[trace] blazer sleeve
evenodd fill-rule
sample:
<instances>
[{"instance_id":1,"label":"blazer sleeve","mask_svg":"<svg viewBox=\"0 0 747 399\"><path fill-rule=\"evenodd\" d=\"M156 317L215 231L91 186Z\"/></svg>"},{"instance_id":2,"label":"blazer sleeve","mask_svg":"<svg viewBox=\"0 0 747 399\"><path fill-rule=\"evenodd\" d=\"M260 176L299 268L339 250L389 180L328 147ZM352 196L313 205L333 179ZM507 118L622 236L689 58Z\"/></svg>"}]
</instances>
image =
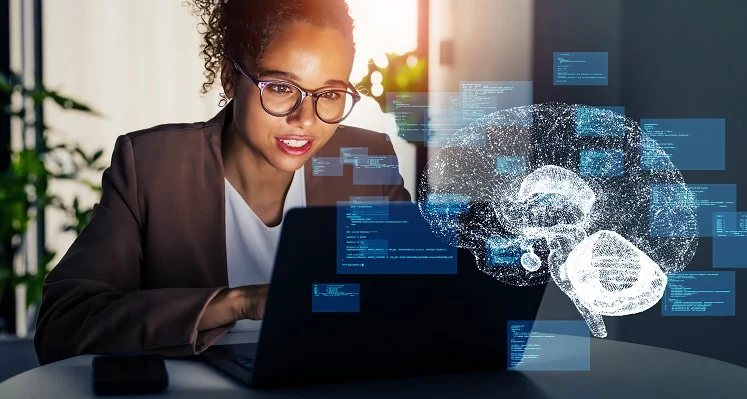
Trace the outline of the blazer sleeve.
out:
<instances>
[{"instance_id":1,"label":"blazer sleeve","mask_svg":"<svg viewBox=\"0 0 747 399\"><path fill-rule=\"evenodd\" d=\"M399 181L399 184L387 184L383 185L384 196L388 196L390 201L411 201L411 195L404 186L404 181L397 167L396 172L392 172L392 179L389 181ZM398 167L399 163L399 159L397 157L392 144L390 140L384 140L384 155L394 155Z\"/></svg>"},{"instance_id":2,"label":"blazer sleeve","mask_svg":"<svg viewBox=\"0 0 747 399\"><path fill-rule=\"evenodd\" d=\"M112 157L112 164L103 172L102 183L103 190L100 202L94 205L91 219L58 264L52 270L45 280L34 343L40 365L85 353L108 353L151 352L171 356L194 355L205 349L230 330L233 324L198 333L197 326L209 302L225 287L205 288L170 288L141 290L141 268L146 267L143 262L142 230L143 224L138 199L138 190L133 148L129 137L123 135L117 139Z\"/></svg>"}]
</instances>

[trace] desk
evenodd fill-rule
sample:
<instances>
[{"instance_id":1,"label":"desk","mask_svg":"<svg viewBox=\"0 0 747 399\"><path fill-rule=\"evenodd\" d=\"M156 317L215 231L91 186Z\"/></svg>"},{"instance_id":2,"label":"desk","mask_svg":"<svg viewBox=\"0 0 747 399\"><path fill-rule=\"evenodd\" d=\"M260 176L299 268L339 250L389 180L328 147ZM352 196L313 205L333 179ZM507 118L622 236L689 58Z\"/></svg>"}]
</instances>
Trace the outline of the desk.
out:
<instances>
[{"instance_id":1,"label":"desk","mask_svg":"<svg viewBox=\"0 0 747 399\"><path fill-rule=\"evenodd\" d=\"M747 395L747 368L695 355L670 350L623 342L592 338L591 371L575 372L483 372L393 380L371 381L268 391L256 391L245 388L207 365L192 360L167 360L166 364L170 379L169 389L164 394L146 397L191 398L293 398L301 396L312 398L396 397L417 398L487 398L494 399L502 397L525 398L603 398L607 399L626 398L734 398L744 399ZM0 398L47 397L93 397L91 385L91 361L93 356L83 355L43 366L18 375L0 384Z\"/></svg>"}]
</instances>

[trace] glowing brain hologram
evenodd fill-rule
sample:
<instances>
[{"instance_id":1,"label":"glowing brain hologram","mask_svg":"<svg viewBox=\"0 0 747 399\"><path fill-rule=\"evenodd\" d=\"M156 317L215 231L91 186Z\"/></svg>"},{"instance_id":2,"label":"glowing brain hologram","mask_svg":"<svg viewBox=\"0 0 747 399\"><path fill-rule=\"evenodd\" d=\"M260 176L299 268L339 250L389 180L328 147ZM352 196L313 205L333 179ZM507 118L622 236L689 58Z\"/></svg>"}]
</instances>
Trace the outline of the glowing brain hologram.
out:
<instances>
[{"instance_id":1,"label":"glowing brain hologram","mask_svg":"<svg viewBox=\"0 0 747 399\"><path fill-rule=\"evenodd\" d=\"M698 236L695 201L682 176L656 142L644 137L639 125L631 119L611 111L580 105L547 103L502 110L483 117L457 132L431 156L423 174L418 206L433 232L451 245L472 251L480 270L504 283L519 286L546 284L551 278L571 300L584 318L595 337L607 336L602 316L620 316L641 312L655 305L664 294L668 273L680 272L694 257ZM658 170L641 170L642 148L648 157L653 153L664 166ZM593 124L594 136L579 134L589 122ZM652 191L652 185L669 189ZM651 230L668 233L651 235Z\"/></svg>"}]
</instances>

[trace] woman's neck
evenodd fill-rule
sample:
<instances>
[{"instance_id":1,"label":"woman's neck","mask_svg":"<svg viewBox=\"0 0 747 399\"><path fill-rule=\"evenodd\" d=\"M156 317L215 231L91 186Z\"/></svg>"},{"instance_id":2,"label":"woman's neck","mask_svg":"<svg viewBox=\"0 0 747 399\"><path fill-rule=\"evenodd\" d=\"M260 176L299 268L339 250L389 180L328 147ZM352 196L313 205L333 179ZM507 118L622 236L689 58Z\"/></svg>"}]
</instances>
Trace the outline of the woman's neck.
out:
<instances>
[{"instance_id":1,"label":"woman's neck","mask_svg":"<svg viewBox=\"0 0 747 399\"><path fill-rule=\"evenodd\" d=\"M243 197L251 207L267 207L273 204L279 204L281 208L293 177L293 172L281 171L270 165L260 153L255 150L241 137L233 124L231 124L228 131L224 132L222 149L223 163L226 178Z\"/></svg>"}]
</instances>

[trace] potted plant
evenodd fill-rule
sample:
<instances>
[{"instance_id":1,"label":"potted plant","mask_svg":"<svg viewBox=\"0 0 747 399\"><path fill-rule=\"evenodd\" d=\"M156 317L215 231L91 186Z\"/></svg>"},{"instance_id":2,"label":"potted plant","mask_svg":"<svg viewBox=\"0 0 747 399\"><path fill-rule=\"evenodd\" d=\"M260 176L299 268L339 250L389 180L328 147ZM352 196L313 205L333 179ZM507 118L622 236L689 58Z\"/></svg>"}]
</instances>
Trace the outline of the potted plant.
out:
<instances>
[{"instance_id":1,"label":"potted plant","mask_svg":"<svg viewBox=\"0 0 747 399\"><path fill-rule=\"evenodd\" d=\"M50 146L48 133L53 130L30 118L29 109L51 102L65 109L97 115L90 107L44 87L27 88L18 74L12 73L7 76L0 74L0 90L11 97L18 94L24 99L19 107L9 106L3 111L13 119L20 121L23 132L36 132L37 142L35 148L26 148L25 142L21 149L11 150L10 166L0 173L0 301L10 296L20 284L26 286L26 307L34 307L41 298L43 282L50 269L50 264L56 254L46 248L41 251L35 273L14 273L14 262L23 246L30 221L34 220L38 211L50 207L62 210L67 219L62 231L78 234L88 222L93 208L82 206L78 196L67 202L50 192L49 183L54 180L69 180L96 192L101 192L101 186L82 177L87 171L102 172L106 166L100 163L103 149L89 154L76 143L63 143ZM8 324L14 321L6 320Z\"/></svg>"}]
</instances>

